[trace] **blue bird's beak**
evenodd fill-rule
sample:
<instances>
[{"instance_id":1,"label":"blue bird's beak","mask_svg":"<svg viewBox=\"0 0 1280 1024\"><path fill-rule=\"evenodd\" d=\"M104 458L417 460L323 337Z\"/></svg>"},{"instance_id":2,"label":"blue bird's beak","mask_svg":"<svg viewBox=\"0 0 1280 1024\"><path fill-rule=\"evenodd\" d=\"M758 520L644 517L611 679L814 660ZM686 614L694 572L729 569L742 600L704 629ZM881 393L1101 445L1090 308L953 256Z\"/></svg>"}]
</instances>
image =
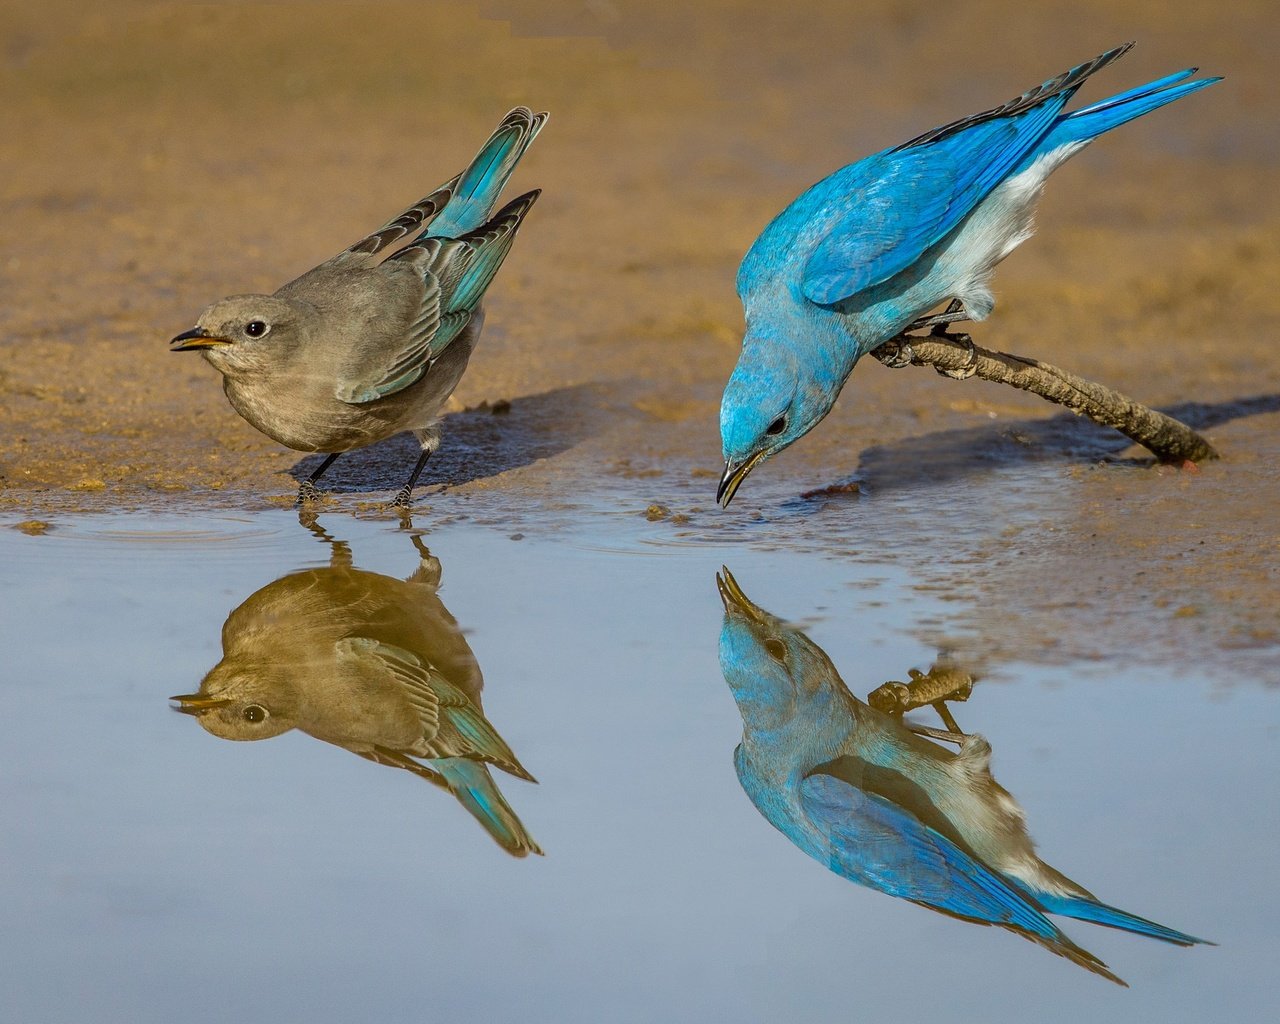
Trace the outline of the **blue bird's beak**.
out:
<instances>
[{"instance_id":1,"label":"blue bird's beak","mask_svg":"<svg viewBox=\"0 0 1280 1024\"><path fill-rule=\"evenodd\" d=\"M740 615L755 623L765 623L765 613L747 597L726 565L716 576L717 587L726 613L730 615Z\"/></svg>"},{"instance_id":2,"label":"blue bird's beak","mask_svg":"<svg viewBox=\"0 0 1280 1024\"><path fill-rule=\"evenodd\" d=\"M174 337L170 342L170 351L188 351L214 348L232 344L231 340L210 334L200 327L195 327Z\"/></svg>"},{"instance_id":3,"label":"blue bird's beak","mask_svg":"<svg viewBox=\"0 0 1280 1024\"><path fill-rule=\"evenodd\" d=\"M756 465L765 458L766 452L762 450L740 463L735 464L732 460L726 459L725 467L716 492L716 500L722 507L727 508L741 484Z\"/></svg>"}]
</instances>

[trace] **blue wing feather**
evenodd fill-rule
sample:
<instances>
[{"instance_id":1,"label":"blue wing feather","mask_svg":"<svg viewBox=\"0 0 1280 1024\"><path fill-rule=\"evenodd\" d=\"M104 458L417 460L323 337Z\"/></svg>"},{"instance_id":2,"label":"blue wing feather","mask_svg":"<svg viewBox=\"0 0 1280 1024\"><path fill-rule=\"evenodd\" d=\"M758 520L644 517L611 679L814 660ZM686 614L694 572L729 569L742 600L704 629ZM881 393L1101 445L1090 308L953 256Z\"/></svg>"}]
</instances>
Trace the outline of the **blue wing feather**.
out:
<instances>
[{"instance_id":1,"label":"blue wing feather","mask_svg":"<svg viewBox=\"0 0 1280 1024\"><path fill-rule=\"evenodd\" d=\"M838 874L864 885L968 919L1011 926L1054 943L1062 933L1028 901L993 872L949 841L888 800L859 790L842 780L827 774L814 774L801 781L801 804L812 822L829 841L829 867Z\"/></svg>"},{"instance_id":2,"label":"blue wing feather","mask_svg":"<svg viewBox=\"0 0 1280 1024\"><path fill-rule=\"evenodd\" d=\"M857 170L856 178L871 178L859 188L840 188L829 227L805 264L801 287L807 299L823 306L837 303L886 280L918 261L924 252L958 225L1041 141L1072 93L1060 92L1017 117L983 122L933 143L877 155L846 170ZM840 171L826 181L839 187Z\"/></svg>"}]
</instances>

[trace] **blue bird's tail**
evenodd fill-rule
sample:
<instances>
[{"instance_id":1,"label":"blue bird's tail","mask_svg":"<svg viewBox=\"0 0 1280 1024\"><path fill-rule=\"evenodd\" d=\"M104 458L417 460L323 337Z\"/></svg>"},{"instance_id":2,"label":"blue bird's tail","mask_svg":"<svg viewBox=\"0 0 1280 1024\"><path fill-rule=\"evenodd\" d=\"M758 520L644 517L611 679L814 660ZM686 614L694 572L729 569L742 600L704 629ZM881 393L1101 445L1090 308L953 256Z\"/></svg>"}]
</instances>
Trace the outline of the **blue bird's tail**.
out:
<instances>
[{"instance_id":1,"label":"blue bird's tail","mask_svg":"<svg viewBox=\"0 0 1280 1024\"><path fill-rule=\"evenodd\" d=\"M456 237L478 228L488 220L491 211L525 151L544 125L549 115L545 112L535 114L526 107L517 107L508 113L469 165L456 180L451 199L425 233L423 237Z\"/></svg>"},{"instance_id":2,"label":"blue bird's tail","mask_svg":"<svg viewBox=\"0 0 1280 1024\"><path fill-rule=\"evenodd\" d=\"M1038 891L1033 896L1045 912L1072 918L1147 936L1181 946L1189 946L1198 944L1215 945L1208 940L1189 935L1094 900L1068 896L1053 896Z\"/></svg>"},{"instance_id":3,"label":"blue bird's tail","mask_svg":"<svg viewBox=\"0 0 1280 1024\"><path fill-rule=\"evenodd\" d=\"M461 758L452 758L429 762L444 776L453 795L501 846L515 857L523 857L530 853L542 855L543 851L532 838L520 820L499 791L484 763Z\"/></svg>"},{"instance_id":4,"label":"blue bird's tail","mask_svg":"<svg viewBox=\"0 0 1280 1024\"><path fill-rule=\"evenodd\" d=\"M1110 130L1184 96L1221 81L1221 76L1186 82L1199 68L1189 68L1061 116L1038 148L1038 152L1048 152L1065 145L1087 141Z\"/></svg>"}]
</instances>

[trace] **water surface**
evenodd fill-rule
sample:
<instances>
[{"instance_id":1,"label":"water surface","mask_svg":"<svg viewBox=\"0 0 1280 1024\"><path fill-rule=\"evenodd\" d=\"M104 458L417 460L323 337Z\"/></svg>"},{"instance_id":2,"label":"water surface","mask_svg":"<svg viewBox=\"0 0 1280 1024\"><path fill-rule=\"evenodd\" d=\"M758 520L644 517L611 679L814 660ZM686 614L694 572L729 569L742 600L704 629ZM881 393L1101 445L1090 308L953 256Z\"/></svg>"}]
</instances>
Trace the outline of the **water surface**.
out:
<instances>
[{"instance_id":1,"label":"water surface","mask_svg":"<svg viewBox=\"0 0 1280 1024\"><path fill-rule=\"evenodd\" d=\"M1280 761L1276 694L1248 680L1085 663L1052 667L1004 664L954 711L961 727L989 738L996 777L1022 805L1042 856L1110 903L1222 944L1187 950L1073 921L1059 923L1133 987L1127 993L1006 932L956 921L851 884L810 861L759 816L739 787L731 758L743 724L716 660L722 613L714 573L725 562L756 600L805 628L858 696L936 660L915 624L949 614L949 605L892 566L724 543L657 543L640 527L514 541L505 530L450 524L420 538L440 564L439 597L484 671L484 712L539 785L493 771L499 787L546 855L510 858L448 794L409 773L370 763L295 730L265 742L226 743L169 708L170 694L191 693L222 655L220 633L230 612L284 575L330 564L333 548L284 512L220 517L91 517L56 521L44 536L1 529L4 756L0 976L12 1020L88 1021L421 1019L554 1021L953 1019L958 1005L973 1019L1076 1021L1255 1019L1267 1001L1276 901L1268 880L1280 817L1269 795ZM421 565L412 536L392 522L321 516L320 526L349 545L355 568L397 581Z\"/></svg>"}]
</instances>

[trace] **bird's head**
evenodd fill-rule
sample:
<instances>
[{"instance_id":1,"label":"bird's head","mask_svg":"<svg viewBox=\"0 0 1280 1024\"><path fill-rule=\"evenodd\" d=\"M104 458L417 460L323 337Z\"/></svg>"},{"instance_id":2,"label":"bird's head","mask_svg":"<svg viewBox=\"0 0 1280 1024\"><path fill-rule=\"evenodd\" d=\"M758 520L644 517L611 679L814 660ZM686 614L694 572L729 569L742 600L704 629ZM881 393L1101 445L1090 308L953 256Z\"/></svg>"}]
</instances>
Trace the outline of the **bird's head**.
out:
<instances>
[{"instance_id":1,"label":"bird's head","mask_svg":"<svg viewBox=\"0 0 1280 1024\"><path fill-rule=\"evenodd\" d=\"M832 408L844 377L832 386L823 380L817 368L802 361L791 347L748 334L738 361L722 396L720 420L724 469L717 491L717 502L726 508L749 473L761 462L791 445L820 422Z\"/></svg>"},{"instance_id":2,"label":"bird's head","mask_svg":"<svg viewBox=\"0 0 1280 1024\"><path fill-rule=\"evenodd\" d=\"M224 739L242 741L266 739L282 734L295 726L296 718L289 689L273 684L269 674L248 670L225 661L214 667L206 676L197 693L170 697L177 704L176 711L193 716L207 732Z\"/></svg>"},{"instance_id":3,"label":"bird's head","mask_svg":"<svg viewBox=\"0 0 1280 1024\"><path fill-rule=\"evenodd\" d=\"M202 312L195 327L174 337L170 343L172 351L201 351L208 362L225 375L233 377L261 370L289 355L304 338L307 308L303 305L277 296L261 295L236 295L215 302Z\"/></svg>"},{"instance_id":4,"label":"bird's head","mask_svg":"<svg viewBox=\"0 0 1280 1024\"><path fill-rule=\"evenodd\" d=\"M776 729L796 716L798 708L838 675L826 654L802 633L750 601L726 567L717 576L717 584L725 612L720 641L720 663L722 672L734 695L746 726L762 730Z\"/></svg>"}]
</instances>

